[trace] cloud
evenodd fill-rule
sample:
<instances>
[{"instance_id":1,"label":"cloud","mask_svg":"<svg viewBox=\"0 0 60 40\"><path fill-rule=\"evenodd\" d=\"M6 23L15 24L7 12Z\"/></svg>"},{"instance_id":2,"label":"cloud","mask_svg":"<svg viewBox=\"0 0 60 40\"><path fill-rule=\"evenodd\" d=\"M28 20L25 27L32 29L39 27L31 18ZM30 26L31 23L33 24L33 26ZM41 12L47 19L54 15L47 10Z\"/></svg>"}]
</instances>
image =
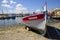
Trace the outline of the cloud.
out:
<instances>
[{"instance_id":1,"label":"cloud","mask_svg":"<svg viewBox=\"0 0 60 40\"><path fill-rule=\"evenodd\" d=\"M23 13L23 14L29 13L28 9L21 4L16 4L17 2L13 1L13 0L10 0L8 1L8 0L3 0L1 6L6 7L6 8L13 8L13 6L15 6L15 8L13 10L10 10L10 9L8 10L9 11L9 13ZM8 3L9 2L9 3ZM12 4L13 4L13 5ZM15 4L15 5L14 5Z\"/></svg>"},{"instance_id":2,"label":"cloud","mask_svg":"<svg viewBox=\"0 0 60 40\"><path fill-rule=\"evenodd\" d=\"M9 6L11 5L7 3L10 1L6 0L2 0L2 2L1 6L9 8L12 8L12 6Z\"/></svg>"},{"instance_id":3,"label":"cloud","mask_svg":"<svg viewBox=\"0 0 60 40\"><path fill-rule=\"evenodd\" d=\"M12 0L10 0L10 4L16 4L16 2Z\"/></svg>"},{"instance_id":4,"label":"cloud","mask_svg":"<svg viewBox=\"0 0 60 40\"><path fill-rule=\"evenodd\" d=\"M3 0L2 3L8 3L8 1L7 0Z\"/></svg>"},{"instance_id":5,"label":"cloud","mask_svg":"<svg viewBox=\"0 0 60 40\"><path fill-rule=\"evenodd\" d=\"M16 13L23 13L24 14L29 13L28 9L26 8L21 4L17 4L15 10Z\"/></svg>"},{"instance_id":6,"label":"cloud","mask_svg":"<svg viewBox=\"0 0 60 40\"><path fill-rule=\"evenodd\" d=\"M23 5L21 4L17 4L16 7L23 7Z\"/></svg>"},{"instance_id":7,"label":"cloud","mask_svg":"<svg viewBox=\"0 0 60 40\"><path fill-rule=\"evenodd\" d=\"M22 8L24 7L15 9L15 13L19 13L26 14L30 12L26 9L28 8Z\"/></svg>"},{"instance_id":8,"label":"cloud","mask_svg":"<svg viewBox=\"0 0 60 40\"><path fill-rule=\"evenodd\" d=\"M41 13L41 11L42 10L38 9L34 12L39 13Z\"/></svg>"},{"instance_id":9,"label":"cloud","mask_svg":"<svg viewBox=\"0 0 60 40\"><path fill-rule=\"evenodd\" d=\"M29 13L28 9L26 8L21 4L17 4L15 9L9 10L8 9L8 13L12 13L19 14L25 14Z\"/></svg>"},{"instance_id":10,"label":"cloud","mask_svg":"<svg viewBox=\"0 0 60 40\"><path fill-rule=\"evenodd\" d=\"M11 8L11 6L7 4L0 4L4 7Z\"/></svg>"}]
</instances>

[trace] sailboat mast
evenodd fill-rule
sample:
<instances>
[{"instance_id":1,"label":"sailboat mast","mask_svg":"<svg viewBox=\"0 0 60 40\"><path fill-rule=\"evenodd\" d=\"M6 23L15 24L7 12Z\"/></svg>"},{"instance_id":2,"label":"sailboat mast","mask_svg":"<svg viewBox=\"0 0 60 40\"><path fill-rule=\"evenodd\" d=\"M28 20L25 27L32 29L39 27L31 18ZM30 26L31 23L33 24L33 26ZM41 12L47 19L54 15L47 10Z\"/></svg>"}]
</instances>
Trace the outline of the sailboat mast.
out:
<instances>
[{"instance_id":1,"label":"sailboat mast","mask_svg":"<svg viewBox=\"0 0 60 40\"><path fill-rule=\"evenodd\" d=\"M47 3L45 2L43 6L43 15L44 13L45 22L46 24L47 16Z\"/></svg>"}]
</instances>

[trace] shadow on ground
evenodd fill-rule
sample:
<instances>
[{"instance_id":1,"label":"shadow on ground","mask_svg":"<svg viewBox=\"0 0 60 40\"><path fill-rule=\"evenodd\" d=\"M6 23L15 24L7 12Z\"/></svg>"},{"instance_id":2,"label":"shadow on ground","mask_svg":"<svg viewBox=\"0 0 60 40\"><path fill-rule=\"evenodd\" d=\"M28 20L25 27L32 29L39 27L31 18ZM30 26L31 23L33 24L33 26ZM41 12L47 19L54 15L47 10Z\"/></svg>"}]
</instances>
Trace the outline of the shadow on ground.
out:
<instances>
[{"instance_id":1,"label":"shadow on ground","mask_svg":"<svg viewBox=\"0 0 60 40\"><path fill-rule=\"evenodd\" d=\"M54 27L46 26L46 34L43 36L49 39L60 39L60 30ZM38 31L32 29L31 31L32 31L40 35Z\"/></svg>"}]
</instances>

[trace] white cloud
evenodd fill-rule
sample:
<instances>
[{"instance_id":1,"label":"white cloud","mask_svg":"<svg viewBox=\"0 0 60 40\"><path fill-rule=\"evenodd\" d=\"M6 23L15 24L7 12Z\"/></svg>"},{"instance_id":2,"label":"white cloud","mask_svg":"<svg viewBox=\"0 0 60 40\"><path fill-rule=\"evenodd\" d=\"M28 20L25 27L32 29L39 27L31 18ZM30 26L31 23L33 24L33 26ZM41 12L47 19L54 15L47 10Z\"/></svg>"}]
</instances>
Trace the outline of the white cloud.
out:
<instances>
[{"instance_id":1,"label":"white cloud","mask_svg":"<svg viewBox=\"0 0 60 40\"><path fill-rule=\"evenodd\" d=\"M24 5L20 4L17 4L15 10L16 13L23 13L24 14L29 13L28 9L22 6Z\"/></svg>"},{"instance_id":2,"label":"white cloud","mask_svg":"<svg viewBox=\"0 0 60 40\"><path fill-rule=\"evenodd\" d=\"M41 13L41 11L42 10L38 9L34 12L39 13Z\"/></svg>"},{"instance_id":3,"label":"white cloud","mask_svg":"<svg viewBox=\"0 0 60 40\"><path fill-rule=\"evenodd\" d=\"M10 4L16 4L16 2L12 0L10 0Z\"/></svg>"},{"instance_id":4,"label":"white cloud","mask_svg":"<svg viewBox=\"0 0 60 40\"><path fill-rule=\"evenodd\" d=\"M20 13L25 14L30 12L25 8L17 8L16 10L15 8L15 13Z\"/></svg>"},{"instance_id":5,"label":"white cloud","mask_svg":"<svg viewBox=\"0 0 60 40\"><path fill-rule=\"evenodd\" d=\"M21 4L17 4L16 7L23 7L23 5Z\"/></svg>"},{"instance_id":6,"label":"white cloud","mask_svg":"<svg viewBox=\"0 0 60 40\"><path fill-rule=\"evenodd\" d=\"M15 5L15 9L13 10L8 10L10 14L11 13L23 13L24 14L29 13L28 9L26 8L21 4L17 4L18 5ZM15 4L18 2L16 2L12 0L7 1L9 0L3 0L1 6L8 8L12 8L14 7L10 4ZM8 4L8 2L9 2L9 3Z\"/></svg>"},{"instance_id":7,"label":"white cloud","mask_svg":"<svg viewBox=\"0 0 60 40\"><path fill-rule=\"evenodd\" d=\"M3 0L1 6L9 8L12 8L12 6L9 6L11 5L7 3L10 1L6 0Z\"/></svg>"},{"instance_id":8,"label":"white cloud","mask_svg":"<svg viewBox=\"0 0 60 40\"><path fill-rule=\"evenodd\" d=\"M7 4L2 4L3 7L11 8L11 6Z\"/></svg>"},{"instance_id":9,"label":"white cloud","mask_svg":"<svg viewBox=\"0 0 60 40\"><path fill-rule=\"evenodd\" d=\"M8 3L8 1L7 0L3 0L2 3Z\"/></svg>"},{"instance_id":10,"label":"white cloud","mask_svg":"<svg viewBox=\"0 0 60 40\"><path fill-rule=\"evenodd\" d=\"M26 14L30 12L26 9L28 8L23 7L22 3L21 5L19 4L17 4L15 9L11 10L8 10L9 13L21 14Z\"/></svg>"}]
</instances>

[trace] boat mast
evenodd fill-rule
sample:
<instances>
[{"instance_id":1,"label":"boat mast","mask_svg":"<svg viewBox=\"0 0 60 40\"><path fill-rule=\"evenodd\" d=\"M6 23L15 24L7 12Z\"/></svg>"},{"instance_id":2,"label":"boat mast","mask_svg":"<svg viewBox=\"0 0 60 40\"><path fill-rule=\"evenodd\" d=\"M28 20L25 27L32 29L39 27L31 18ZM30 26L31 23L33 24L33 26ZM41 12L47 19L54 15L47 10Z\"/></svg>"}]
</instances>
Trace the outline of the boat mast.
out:
<instances>
[{"instance_id":1,"label":"boat mast","mask_svg":"<svg viewBox=\"0 0 60 40\"><path fill-rule=\"evenodd\" d=\"M45 20L45 24L46 23L47 15L47 3L45 2L43 6L43 12Z\"/></svg>"}]
</instances>

